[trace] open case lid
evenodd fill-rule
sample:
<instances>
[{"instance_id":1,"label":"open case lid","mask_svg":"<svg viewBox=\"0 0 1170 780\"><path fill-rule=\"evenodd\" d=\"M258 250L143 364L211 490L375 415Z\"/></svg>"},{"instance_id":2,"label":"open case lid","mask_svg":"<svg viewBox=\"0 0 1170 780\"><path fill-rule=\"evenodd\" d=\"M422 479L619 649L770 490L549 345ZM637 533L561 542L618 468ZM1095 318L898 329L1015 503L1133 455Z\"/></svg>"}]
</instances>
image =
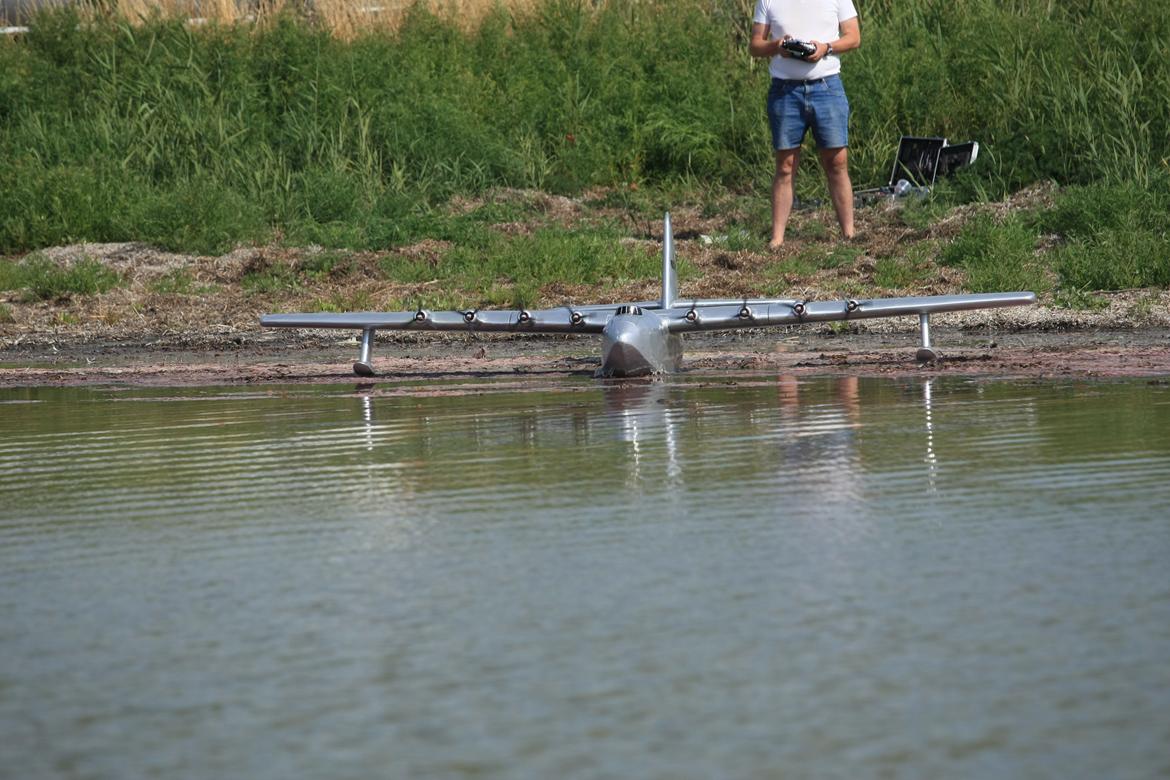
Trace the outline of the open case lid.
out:
<instances>
[{"instance_id":1,"label":"open case lid","mask_svg":"<svg viewBox=\"0 0 1170 780\"><path fill-rule=\"evenodd\" d=\"M979 150L979 144L975 141L951 145L947 145L943 148L940 154L937 167L937 175L943 177L949 176L957 169L974 162L977 158Z\"/></svg>"},{"instance_id":2,"label":"open case lid","mask_svg":"<svg viewBox=\"0 0 1170 780\"><path fill-rule=\"evenodd\" d=\"M889 186L893 188L898 180L905 179L915 186L932 186L938 173L940 155L947 142L945 138L933 137L902 136L889 181Z\"/></svg>"}]
</instances>

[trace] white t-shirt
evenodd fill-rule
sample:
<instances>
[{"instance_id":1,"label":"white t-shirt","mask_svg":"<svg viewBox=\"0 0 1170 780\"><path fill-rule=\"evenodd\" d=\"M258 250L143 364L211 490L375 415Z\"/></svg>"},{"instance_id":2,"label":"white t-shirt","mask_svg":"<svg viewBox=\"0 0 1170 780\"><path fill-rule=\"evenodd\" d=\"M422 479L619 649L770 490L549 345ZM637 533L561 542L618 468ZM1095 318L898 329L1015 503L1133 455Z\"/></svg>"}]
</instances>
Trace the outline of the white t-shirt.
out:
<instances>
[{"instance_id":1,"label":"white t-shirt","mask_svg":"<svg viewBox=\"0 0 1170 780\"><path fill-rule=\"evenodd\" d=\"M858 16L852 0L757 0L752 23L768 25L767 40L781 39L786 35L806 41L813 40L826 44L840 37L839 26L841 22ZM840 59L835 55L830 55L815 63L809 63L799 59L776 56L771 59L769 68L772 77L784 79L816 79L840 73Z\"/></svg>"}]
</instances>

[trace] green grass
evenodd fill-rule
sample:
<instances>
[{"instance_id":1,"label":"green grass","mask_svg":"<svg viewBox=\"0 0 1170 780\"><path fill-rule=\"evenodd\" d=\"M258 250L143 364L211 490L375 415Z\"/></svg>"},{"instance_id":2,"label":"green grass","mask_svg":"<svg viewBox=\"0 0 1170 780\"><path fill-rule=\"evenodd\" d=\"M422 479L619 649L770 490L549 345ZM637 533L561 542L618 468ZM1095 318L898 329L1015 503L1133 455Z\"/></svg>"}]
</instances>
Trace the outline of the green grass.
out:
<instances>
[{"instance_id":1,"label":"green grass","mask_svg":"<svg viewBox=\"0 0 1170 780\"><path fill-rule=\"evenodd\" d=\"M351 311L370 311L376 308L375 302L368 292L360 291L351 295L336 295L325 298L319 298L312 302L307 307L309 311L334 313Z\"/></svg>"},{"instance_id":2,"label":"green grass","mask_svg":"<svg viewBox=\"0 0 1170 780\"><path fill-rule=\"evenodd\" d=\"M86 258L67 266L60 265L39 254L32 254L18 262L0 260L0 290L22 291L22 300L28 302L42 300L64 300L76 295L81 296L103 293L117 285L121 280L119 275L96 260Z\"/></svg>"},{"instance_id":3,"label":"green grass","mask_svg":"<svg viewBox=\"0 0 1170 780\"><path fill-rule=\"evenodd\" d=\"M1053 298L1053 303L1056 307L1080 310L1099 310L1107 307L1109 303L1107 299L1084 290L1073 288L1064 288L1057 291Z\"/></svg>"},{"instance_id":4,"label":"green grass","mask_svg":"<svg viewBox=\"0 0 1170 780\"><path fill-rule=\"evenodd\" d=\"M477 241L457 244L436 259L415 259L397 256L382 261L381 268L385 276L393 281L419 283L435 282L470 290L484 290L482 305L506 303L520 305L535 300L537 291L545 285L572 279L585 284L614 284L656 276L660 273L660 259L657 247L626 244L620 241L620 232L603 228L582 234L548 226L530 235L510 237L487 231Z\"/></svg>"},{"instance_id":5,"label":"green grass","mask_svg":"<svg viewBox=\"0 0 1170 780\"><path fill-rule=\"evenodd\" d=\"M949 213L956 199L953 194L953 190L948 188L941 191L937 190L928 197L911 197L901 202L901 207L898 211L898 218L901 223L916 230L924 230L932 226L942 217Z\"/></svg>"},{"instance_id":6,"label":"green grass","mask_svg":"<svg viewBox=\"0 0 1170 780\"><path fill-rule=\"evenodd\" d=\"M762 251L765 247L765 238L758 232L738 224L730 224L727 229L726 233L711 236L711 243L721 249L733 252L745 251Z\"/></svg>"},{"instance_id":7,"label":"green grass","mask_svg":"<svg viewBox=\"0 0 1170 780\"><path fill-rule=\"evenodd\" d=\"M1155 178L1149 186L1141 186L1133 182L1114 184L1096 184L1068 187L1059 194L1053 206L1039 215L1038 224L1043 232L1054 233L1070 239L1084 239L1119 230L1134 231L1152 231L1163 235L1170 231L1170 173Z\"/></svg>"},{"instance_id":8,"label":"green grass","mask_svg":"<svg viewBox=\"0 0 1170 780\"><path fill-rule=\"evenodd\" d=\"M542 299L544 288L570 281L606 288L660 276L661 258L658 243L622 241L620 228L602 224L583 231L549 225L530 234L510 235L470 223L462 216L450 222L452 229L467 236L467 241L435 244L425 251L390 253L380 259L374 271L361 268L352 253L337 249L314 252L293 263L262 261L241 276L241 288L253 295L280 295L310 291L324 279L352 280L355 274L369 273L417 289L407 298L377 302L365 295L343 297L327 296L310 301L309 309L324 311L382 308L458 308L468 306L529 306ZM157 281L152 289L162 292L189 292L193 289L190 277L178 271ZM681 281L695 276L694 265L681 259L675 263Z\"/></svg>"},{"instance_id":9,"label":"green grass","mask_svg":"<svg viewBox=\"0 0 1170 780\"><path fill-rule=\"evenodd\" d=\"M1060 278L1062 287L1072 290L1116 290L1151 286L1170 287L1170 175L1154 179L1152 187L1143 187L1131 182L1116 186L1094 185L1071 187L1060 193L1053 207L1038 215L1037 222L1041 230L1058 235L1065 242L1052 251L1052 263Z\"/></svg>"},{"instance_id":10,"label":"green grass","mask_svg":"<svg viewBox=\"0 0 1170 780\"><path fill-rule=\"evenodd\" d=\"M930 256L931 245L921 245L915 247L904 256L879 258L875 263L874 282L877 286L887 289L904 290L918 286L926 282L932 275Z\"/></svg>"},{"instance_id":11,"label":"green grass","mask_svg":"<svg viewBox=\"0 0 1170 780\"><path fill-rule=\"evenodd\" d=\"M1155 309L1160 308L1160 302L1158 296L1149 294L1140 296L1130 307L1130 315L1143 319L1147 319L1154 315Z\"/></svg>"},{"instance_id":12,"label":"green grass","mask_svg":"<svg viewBox=\"0 0 1170 780\"><path fill-rule=\"evenodd\" d=\"M944 265L962 267L967 273L967 288L974 292L1012 291L1021 290L1043 291L1049 289L1051 285L1045 276L1043 266L1036 252L1038 235L1019 214L1009 214L1002 221L990 214L982 214L968 224L955 240L942 250L941 260Z\"/></svg>"},{"instance_id":13,"label":"green grass","mask_svg":"<svg viewBox=\"0 0 1170 780\"><path fill-rule=\"evenodd\" d=\"M481 279L485 297L524 297L555 273L579 282L628 272L635 258L609 254L588 235L579 241L544 234L505 258L490 224L542 218L548 200L520 196L466 210L447 208L452 199L514 190L572 194L601 191L592 205L618 210L629 223L649 222L680 201L700 204L708 216L730 211L729 249L758 250L768 229L767 190L773 167L762 109L768 70L745 53L752 5L744 0L578 3L547 0L529 14L499 8L474 30L416 7L395 34L373 31L344 42L292 13L261 27L201 27L153 19L135 27L108 16L83 25L69 9L38 13L28 35L0 40L0 147L8 151L0 173L0 254L81 241L144 241L177 251L217 255L241 244L277 243L379 251L431 238L454 244L435 270L405 265L387 272L405 280ZM1058 282L1071 289L1168 284L1164 246L1169 228L1170 15L1141 0L1094 3L881 1L863 8L863 48L844 55L844 78L852 103L850 167L857 187L882 183L901 134L936 135L981 142L980 161L921 201L908 202L898 217L909 227L925 230L956 203L998 199L1036 181L1053 180L1067 187L1054 207L1027 223L971 227L1010 256L998 261L961 236L948 262L963 266L977 287ZM326 254L318 265L248 280L252 289L278 289L337 272ZM810 145L801 159L797 196L825 199L824 177ZM1029 260L1023 233L1031 230L1060 236L1057 249ZM793 222L793 236L819 242L830 231L813 219ZM478 258L489 258L482 278L471 272Z\"/></svg>"},{"instance_id":14,"label":"green grass","mask_svg":"<svg viewBox=\"0 0 1170 780\"><path fill-rule=\"evenodd\" d=\"M1165 287L1170 286L1170 239L1150 233L1117 230L1097 235L1092 239L1077 239L1053 252L1055 266L1060 277L1062 287L1073 289L1102 290L1119 290L1152 286Z\"/></svg>"},{"instance_id":15,"label":"green grass","mask_svg":"<svg viewBox=\"0 0 1170 780\"><path fill-rule=\"evenodd\" d=\"M837 244L831 248L821 261L821 267L830 269L843 267L852 265L860 255L864 254L864 249L857 245Z\"/></svg>"},{"instance_id":16,"label":"green grass","mask_svg":"<svg viewBox=\"0 0 1170 780\"><path fill-rule=\"evenodd\" d=\"M864 251L861 247L853 245L833 244L831 245L812 245L804 247L793 257L780 262L775 269L780 273L790 275L796 273L803 276L812 274L819 270L829 270L851 265Z\"/></svg>"},{"instance_id":17,"label":"green grass","mask_svg":"<svg viewBox=\"0 0 1170 780\"><path fill-rule=\"evenodd\" d=\"M13 153L0 173L0 251L13 252L66 241L139 239L205 253L277 236L352 248L381 248L419 235L410 224L453 196L504 186L574 193L593 185L612 186L629 210L660 211L659 192L723 186L765 190L772 168L761 107L767 81L766 64L745 54L750 4L688 0L662 8L622 0L594 6L550 0L529 15L498 10L472 31L416 8L395 35L372 31L350 42L337 40L292 14L261 28L187 27L177 22L153 21L134 27L109 18L83 25L68 11L48 11L34 18L30 35L0 42L0 142ZM865 9L863 49L845 55L845 76L854 109L850 156L858 186L882 182L901 133L978 139L985 150L973 174L955 181L956 198L995 197L1038 180L1149 184L1159 161L1170 157L1170 107L1170 17L1140 0L1066 6L1031 0L1006 6L986 0L943 6L923 0L876 4ZM802 159L798 196L824 197L823 177L811 152Z\"/></svg>"},{"instance_id":18,"label":"green grass","mask_svg":"<svg viewBox=\"0 0 1170 780\"><path fill-rule=\"evenodd\" d=\"M765 277L778 284L784 284L788 277L794 276L802 278L809 277L816 273L818 266L814 259L801 252L800 255L770 264L765 269Z\"/></svg>"},{"instance_id":19,"label":"green grass","mask_svg":"<svg viewBox=\"0 0 1170 780\"><path fill-rule=\"evenodd\" d=\"M865 9L863 20L864 46L845 64L855 108L855 136L882 143L859 145L855 157L864 169L890 158L899 131L981 142L981 180L967 184L1008 192L1030 182L1049 178L1065 183L1134 181L1146 186L1166 156L1168 105L1162 97L1170 84L1170 17L1152 5L1131 0L1107 3L1051 3L1035 0L1006 4L984 0L947 4L913 0L901 3L883 3Z\"/></svg>"},{"instance_id":20,"label":"green grass","mask_svg":"<svg viewBox=\"0 0 1170 780\"><path fill-rule=\"evenodd\" d=\"M821 222L813 219L797 219L790 222L786 231L786 238L790 237L807 240L824 240L829 238L831 234L829 229ZM765 234L770 235L770 232Z\"/></svg>"},{"instance_id":21,"label":"green grass","mask_svg":"<svg viewBox=\"0 0 1170 780\"><path fill-rule=\"evenodd\" d=\"M187 295L193 293L196 288L195 281L190 271L183 269L175 269L154 280L149 286L152 292L163 294L170 294Z\"/></svg>"},{"instance_id":22,"label":"green grass","mask_svg":"<svg viewBox=\"0 0 1170 780\"><path fill-rule=\"evenodd\" d=\"M171 271L153 280L148 286L151 292L160 294L181 295L187 296L194 295L213 295L219 291L219 286L214 284L199 283L188 269L180 268Z\"/></svg>"},{"instance_id":23,"label":"green grass","mask_svg":"<svg viewBox=\"0 0 1170 780\"><path fill-rule=\"evenodd\" d=\"M243 275L241 279L241 286L247 293L269 295L280 293L296 291L302 289L304 282L301 275L292 267L284 264L273 264L261 269L251 271Z\"/></svg>"},{"instance_id":24,"label":"green grass","mask_svg":"<svg viewBox=\"0 0 1170 780\"><path fill-rule=\"evenodd\" d=\"M351 257L347 253L335 251L322 251L302 259L297 266L297 271L312 279L319 279L346 275L354 270L354 264Z\"/></svg>"}]
</instances>

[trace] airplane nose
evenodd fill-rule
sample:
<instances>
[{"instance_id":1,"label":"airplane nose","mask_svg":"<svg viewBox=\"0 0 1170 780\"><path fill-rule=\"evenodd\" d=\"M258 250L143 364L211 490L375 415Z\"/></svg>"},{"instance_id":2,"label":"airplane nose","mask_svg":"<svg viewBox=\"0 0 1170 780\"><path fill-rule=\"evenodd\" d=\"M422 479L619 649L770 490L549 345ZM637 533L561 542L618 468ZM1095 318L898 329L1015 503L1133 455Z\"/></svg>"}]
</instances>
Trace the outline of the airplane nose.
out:
<instances>
[{"instance_id":1,"label":"airplane nose","mask_svg":"<svg viewBox=\"0 0 1170 780\"><path fill-rule=\"evenodd\" d=\"M599 373L604 376L627 377L640 376L652 373L656 367L646 353L651 352L649 339L653 338L649 331L639 323L632 320L633 315L613 317L603 331L603 353L602 366Z\"/></svg>"},{"instance_id":2,"label":"airplane nose","mask_svg":"<svg viewBox=\"0 0 1170 780\"><path fill-rule=\"evenodd\" d=\"M603 374L607 376L622 377L630 377L641 376L651 373L653 369L651 365L637 349L628 344L616 343L610 347L603 362Z\"/></svg>"}]
</instances>

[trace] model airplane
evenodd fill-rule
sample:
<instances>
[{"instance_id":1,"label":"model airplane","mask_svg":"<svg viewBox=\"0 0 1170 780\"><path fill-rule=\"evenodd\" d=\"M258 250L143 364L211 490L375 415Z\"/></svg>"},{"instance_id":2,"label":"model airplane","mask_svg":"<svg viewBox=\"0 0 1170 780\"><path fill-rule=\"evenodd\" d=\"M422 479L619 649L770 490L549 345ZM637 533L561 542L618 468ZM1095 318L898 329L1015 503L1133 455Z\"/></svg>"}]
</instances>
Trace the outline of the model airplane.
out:
<instances>
[{"instance_id":1,"label":"model airplane","mask_svg":"<svg viewBox=\"0 0 1170 780\"><path fill-rule=\"evenodd\" d=\"M930 341L929 318L932 313L1035 304L1034 292L1018 292L816 302L791 299L679 299L670 214L666 214L664 228L662 298L657 301L571 306L540 310L490 310L388 312L267 314L259 322L266 327L353 329L362 331L359 359L352 365L356 375L372 377L375 373L371 358L375 331L386 330L599 334L602 338L601 364L595 375L602 377L631 377L678 370L682 355L681 336L692 332L914 315L919 317L920 346L916 358L925 363L939 358Z\"/></svg>"}]
</instances>

